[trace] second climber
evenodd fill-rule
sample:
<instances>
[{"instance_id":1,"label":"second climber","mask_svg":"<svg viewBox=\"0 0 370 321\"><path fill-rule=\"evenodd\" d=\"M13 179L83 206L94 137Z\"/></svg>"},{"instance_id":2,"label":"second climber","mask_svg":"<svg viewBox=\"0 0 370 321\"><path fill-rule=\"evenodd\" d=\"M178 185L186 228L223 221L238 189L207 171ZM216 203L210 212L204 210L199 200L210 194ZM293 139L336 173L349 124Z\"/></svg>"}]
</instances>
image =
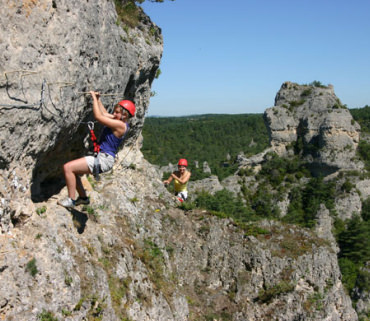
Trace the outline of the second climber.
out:
<instances>
[{"instance_id":1,"label":"second climber","mask_svg":"<svg viewBox=\"0 0 370 321\"><path fill-rule=\"evenodd\" d=\"M173 172L168 179L163 182L166 185L170 184L173 179L174 181L174 186L175 194L180 202L182 202L186 200L188 196L187 185L191 175L191 172L187 170L188 163L186 159L180 159L178 162L178 170Z\"/></svg>"}]
</instances>

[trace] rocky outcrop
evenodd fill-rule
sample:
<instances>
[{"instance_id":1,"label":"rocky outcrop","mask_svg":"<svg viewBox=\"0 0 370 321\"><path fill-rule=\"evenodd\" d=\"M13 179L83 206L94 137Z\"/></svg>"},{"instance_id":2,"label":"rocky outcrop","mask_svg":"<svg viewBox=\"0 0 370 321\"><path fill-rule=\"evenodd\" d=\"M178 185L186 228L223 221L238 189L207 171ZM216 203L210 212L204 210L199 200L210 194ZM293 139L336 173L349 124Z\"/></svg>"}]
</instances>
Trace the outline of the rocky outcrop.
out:
<instances>
[{"instance_id":1,"label":"rocky outcrop","mask_svg":"<svg viewBox=\"0 0 370 321\"><path fill-rule=\"evenodd\" d=\"M213 195L215 193L223 189L223 187L219 181L218 177L214 175L210 175L212 176L205 178L201 180L193 181L189 181L188 185L189 195L190 198L193 199L195 198L197 193L204 191L209 193Z\"/></svg>"},{"instance_id":2,"label":"rocky outcrop","mask_svg":"<svg viewBox=\"0 0 370 321\"><path fill-rule=\"evenodd\" d=\"M326 239L317 238L311 231L268 221L248 225L244 230L230 220L222 220L203 211L185 212L174 207L174 201L169 197L154 168L147 163L138 152L125 148L120 155L123 160L114 167L114 175L105 174L90 192L91 206L81 206L71 211L57 206L53 198L37 205L30 218L6 234L0 235L1 260L0 273L2 288L0 295L0 318L5 320L34 321L46 316L71 321L99 319L105 321L127 320L140 321L180 321L210 319L247 320L330 320L351 321L358 319L342 286L335 253ZM63 188L60 198L67 192Z\"/></svg>"},{"instance_id":3,"label":"rocky outcrop","mask_svg":"<svg viewBox=\"0 0 370 321\"><path fill-rule=\"evenodd\" d=\"M289 148L299 152L311 165L312 171L326 175L341 169L358 168L361 164L355 164L355 154L359 139L359 133L360 127L353 119L347 108L341 104L340 100L335 96L333 86L301 85L289 82L285 82L277 94L275 100L275 106L266 110L264 116L269 131L271 147L280 155L286 154Z\"/></svg>"},{"instance_id":4,"label":"rocky outcrop","mask_svg":"<svg viewBox=\"0 0 370 321\"><path fill-rule=\"evenodd\" d=\"M208 164L208 162L204 161L203 164L203 173L207 173L211 174L211 170Z\"/></svg>"}]
</instances>

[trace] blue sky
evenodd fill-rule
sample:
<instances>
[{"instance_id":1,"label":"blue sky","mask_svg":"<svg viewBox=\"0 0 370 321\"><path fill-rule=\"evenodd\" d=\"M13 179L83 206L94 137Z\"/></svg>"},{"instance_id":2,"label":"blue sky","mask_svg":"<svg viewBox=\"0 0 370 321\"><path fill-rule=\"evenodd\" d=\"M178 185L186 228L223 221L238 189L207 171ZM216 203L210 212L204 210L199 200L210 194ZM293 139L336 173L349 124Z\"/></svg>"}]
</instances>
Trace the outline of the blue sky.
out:
<instances>
[{"instance_id":1,"label":"blue sky","mask_svg":"<svg viewBox=\"0 0 370 321\"><path fill-rule=\"evenodd\" d=\"M162 3L153 3L146 1L141 5L153 22L161 28L164 40L164 50L160 67L162 74L153 82L152 89L157 94L151 98L148 116L176 116L196 114L217 113L237 114L244 113L263 113L265 109L274 105L274 99L283 82L290 81L302 84L307 84L315 80L325 85L332 84L337 97L350 108L362 107L370 104L370 0L232 0L228 1L214 0L166 0Z\"/></svg>"}]
</instances>

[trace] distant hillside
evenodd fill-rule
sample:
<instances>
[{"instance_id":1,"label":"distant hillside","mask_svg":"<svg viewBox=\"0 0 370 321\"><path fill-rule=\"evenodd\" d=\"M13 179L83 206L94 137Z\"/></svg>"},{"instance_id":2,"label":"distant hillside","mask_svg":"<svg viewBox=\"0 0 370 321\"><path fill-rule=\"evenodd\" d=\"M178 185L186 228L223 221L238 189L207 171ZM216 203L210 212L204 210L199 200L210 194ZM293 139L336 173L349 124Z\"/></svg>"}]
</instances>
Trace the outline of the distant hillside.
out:
<instances>
[{"instance_id":1,"label":"distant hillside","mask_svg":"<svg viewBox=\"0 0 370 321\"><path fill-rule=\"evenodd\" d=\"M260 152L268 146L268 134L264 123L262 114L246 114L230 115L203 115L179 117L150 117L146 118L143 130L144 141L142 151L146 159L154 164L161 165L168 165L169 162L176 163L179 158L187 158L190 164L190 167L194 174L192 178L201 175L201 171L197 171L194 167L194 161L199 161L200 168L205 160L208 162L213 174L218 175L221 179L229 175L235 171L234 161L237 155L241 152L247 155L252 155Z\"/></svg>"}]
</instances>

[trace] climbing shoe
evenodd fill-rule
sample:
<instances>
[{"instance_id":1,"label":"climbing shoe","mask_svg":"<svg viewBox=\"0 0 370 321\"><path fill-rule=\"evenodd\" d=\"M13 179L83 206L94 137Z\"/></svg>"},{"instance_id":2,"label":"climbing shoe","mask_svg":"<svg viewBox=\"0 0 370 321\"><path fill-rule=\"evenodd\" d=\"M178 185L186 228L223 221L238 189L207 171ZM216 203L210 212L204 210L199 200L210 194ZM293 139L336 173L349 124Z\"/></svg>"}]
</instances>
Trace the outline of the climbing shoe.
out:
<instances>
[{"instance_id":1,"label":"climbing shoe","mask_svg":"<svg viewBox=\"0 0 370 321\"><path fill-rule=\"evenodd\" d=\"M90 203L89 197L81 198L83 197L78 197L75 202L75 204L76 206L81 204L85 205L89 205Z\"/></svg>"},{"instance_id":2,"label":"climbing shoe","mask_svg":"<svg viewBox=\"0 0 370 321\"><path fill-rule=\"evenodd\" d=\"M75 201L68 197L62 200L57 202L57 204L66 208L74 208L75 204Z\"/></svg>"}]
</instances>

